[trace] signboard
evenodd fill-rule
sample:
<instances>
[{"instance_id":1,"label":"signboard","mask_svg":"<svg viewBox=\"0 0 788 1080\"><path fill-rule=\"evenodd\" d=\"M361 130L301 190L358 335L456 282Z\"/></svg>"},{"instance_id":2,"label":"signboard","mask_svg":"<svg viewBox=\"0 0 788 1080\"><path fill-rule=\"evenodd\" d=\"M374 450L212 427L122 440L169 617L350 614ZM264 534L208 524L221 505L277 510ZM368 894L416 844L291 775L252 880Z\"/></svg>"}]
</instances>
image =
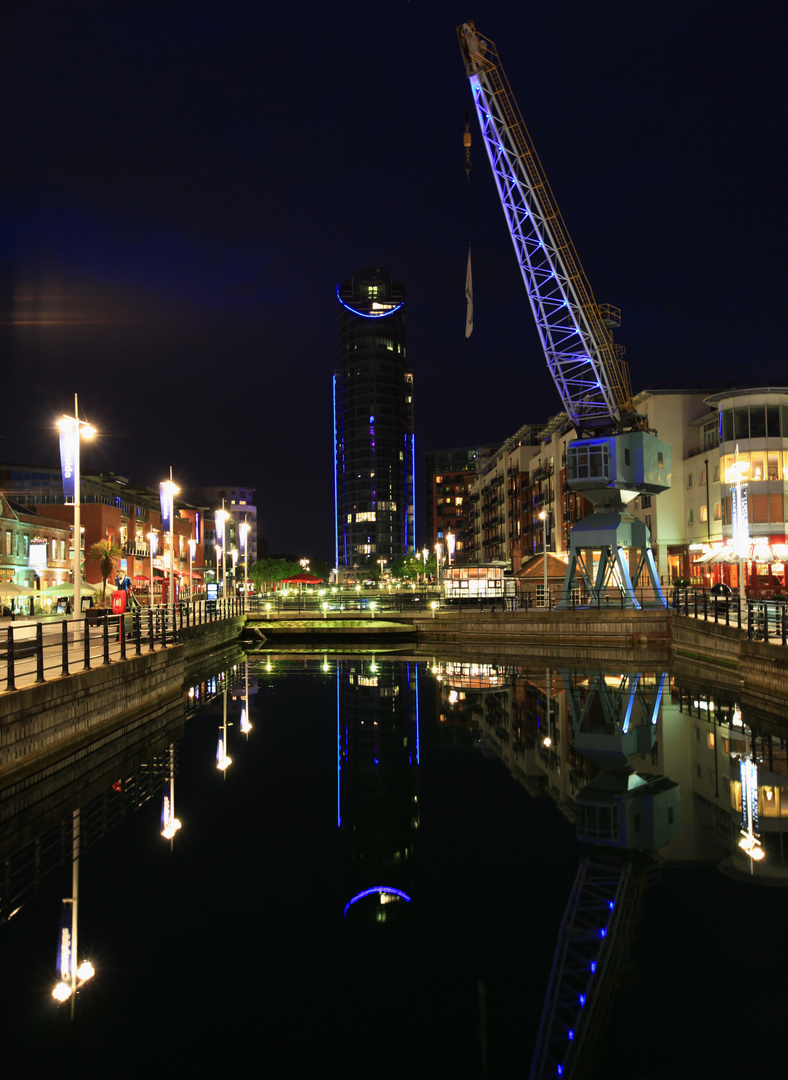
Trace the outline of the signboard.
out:
<instances>
[{"instance_id":1,"label":"signboard","mask_svg":"<svg viewBox=\"0 0 788 1080\"><path fill-rule=\"evenodd\" d=\"M28 567L38 569L47 567L47 558L48 546L46 541L30 541L29 550Z\"/></svg>"},{"instance_id":2,"label":"signboard","mask_svg":"<svg viewBox=\"0 0 788 1080\"><path fill-rule=\"evenodd\" d=\"M206 584L206 598L210 601L216 601L218 597L218 584L215 582L210 582Z\"/></svg>"},{"instance_id":3,"label":"signboard","mask_svg":"<svg viewBox=\"0 0 788 1080\"><path fill-rule=\"evenodd\" d=\"M112 596L112 608L113 614L118 615L122 614L126 611L127 603L127 592L123 589L118 589Z\"/></svg>"}]
</instances>

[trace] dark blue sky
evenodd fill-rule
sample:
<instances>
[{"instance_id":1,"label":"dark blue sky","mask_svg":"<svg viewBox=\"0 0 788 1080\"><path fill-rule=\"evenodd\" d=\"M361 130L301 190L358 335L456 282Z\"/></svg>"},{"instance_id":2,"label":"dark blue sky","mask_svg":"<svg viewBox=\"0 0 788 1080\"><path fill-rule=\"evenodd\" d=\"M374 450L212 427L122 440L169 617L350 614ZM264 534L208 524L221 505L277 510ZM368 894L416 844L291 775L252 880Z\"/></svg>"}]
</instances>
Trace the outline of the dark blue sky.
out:
<instances>
[{"instance_id":1,"label":"dark blue sky","mask_svg":"<svg viewBox=\"0 0 788 1080\"><path fill-rule=\"evenodd\" d=\"M636 391L654 382L749 378L785 384L782 324L786 222L778 148L783 140L785 14L758 1L737 9L704 2L564 4L438 0L304 4L214 3L61 4L46 0L40 5L17 5L5 24L1 65L4 170L0 179L0 352L3 460L57 463L53 418L72 406L74 390L102 437L85 454L85 468L113 469L139 482L156 482L172 469L182 483L244 483L257 486L261 529L273 549L332 556L331 374L336 360L336 284L360 265L385 265L408 289L409 356L415 375L417 449L482 443L558 412L560 401L547 373L476 126L471 185L464 179L462 137L469 92L454 27L470 17L494 42L598 300L623 308L622 331ZM469 241L474 251L475 329L464 339L464 274Z\"/></svg>"}]
</instances>

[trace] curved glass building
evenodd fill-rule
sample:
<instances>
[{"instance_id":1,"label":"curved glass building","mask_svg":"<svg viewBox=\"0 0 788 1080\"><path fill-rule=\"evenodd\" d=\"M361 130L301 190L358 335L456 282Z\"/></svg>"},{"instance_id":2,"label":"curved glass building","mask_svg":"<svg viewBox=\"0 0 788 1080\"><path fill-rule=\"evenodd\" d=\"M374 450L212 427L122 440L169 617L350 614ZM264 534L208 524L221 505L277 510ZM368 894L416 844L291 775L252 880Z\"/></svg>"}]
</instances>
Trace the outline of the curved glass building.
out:
<instances>
[{"instance_id":1,"label":"curved glass building","mask_svg":"<svg viewBox=\"0 0 788 1080\"><path fill-rule=\"evenodd\" d=\"M334 416L336 566L341 578L362 577L366 570L389 570L393 560L415 549L414 488L413 379L407 362L405 288L381 268L361 268L336 288L339 305L339 354L333 382Z\"/></svg>"}]
</instances>

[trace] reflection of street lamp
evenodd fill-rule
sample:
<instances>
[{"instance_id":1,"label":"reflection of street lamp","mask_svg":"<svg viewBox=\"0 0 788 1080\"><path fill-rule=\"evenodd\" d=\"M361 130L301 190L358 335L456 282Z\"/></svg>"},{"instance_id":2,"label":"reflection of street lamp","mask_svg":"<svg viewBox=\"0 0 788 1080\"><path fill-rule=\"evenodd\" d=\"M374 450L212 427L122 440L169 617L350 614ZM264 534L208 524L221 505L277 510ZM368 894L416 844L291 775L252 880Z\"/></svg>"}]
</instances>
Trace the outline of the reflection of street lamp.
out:
<instances>
[{"instance_id":1,"label":"reflection of street lamp","mask_svg":"<svg viewBox=\"0 0 788 1080\"><path fill-rule=\"evenodd\" d=\"M75 809L72 815L72 897L64 900L61 915L57 970L60 980L51 992L57 1002L67 1001L95 972L89 961L85 961L77 967L78 945L78 902L79 880L80 824L80 809ZM72 1019L73 1015L73 997L72 999Z\"/></svg>"},{"instance_id":2,"label":"reflection of street lamp","mask_svg":"<svg viewBox=\"0 0 788 1080\"><path fill-rule=\"evenodd\" d=\"M244 675L244 704L241 711L240 726L240 731L248 737L248 733L252 730L252 725L249 718L249 663L247 658L244 663L245 674Z\"/></svg>"},{"instance_id":3,"label":"reflection of street lamp","mask_svg":"<svg viewBox=\"0 0 788 1080\"><path fill-rule=\"evenodd\" d=\"M223 695L223 724L219 731L216 756L216 767L226 775L226 769L232 764L232 760L227 754L227 689L225 684Z\"/></svg>"},{"instance_id":4,"label":"reflection of street lamp","mask_svg":"<svg viewBox=\"0 0 788 1080\"><path fill-rule=\"evenodd\" d=\"M161 836L171 841L171 847L175 832L181 828L181 823L175 816L174 783L175 762L174 757L174 744L170 744L169 753L169 782L165 787L162 805L162 827Z\"/></svg>"},{"instance_id":5,"label":"reflection of street lamp","mask_svg":"<svg viewBox=\"0 0 788 1080\"><path fill-rule=\"evenodd\" d=\"M538 515L542 522L543 526L543 559L544 589L543 602L544 606L549 606L548 601L547 566L546 555L547 557L547 512L543 509Z\"/></svg>"},{"instance_id":6,"label":"reflection of street lamp","mask_svg":"<svg viewBox=\"0 0 788 1080\"><path fill-rule=\"evenodd\" d=\"M74 400L74 417L63 416L59 421L61 458L62 463L64 496L68 496L73 484L72 494L74 509L73 552L74 600L74 610L77 615L81 610L81 591L82 581L81 558L80 453L80 437L91 439L95 434L95 429L86 422L79 420L78 397L75 393Z\"/></svg>"},{"instance_id":7,"label":"reflection of street lamp","mask_svg":"<svg viewBox=\"0 0 788 1080\"><path fill-rule=\"evenodd\" d=\"M147 539L149 540L150 562L150 606L153 606L153 586L154 582L153 573L154 560L157 550L157 531L152 531L147 534Z\"/></svg>"}]
</instances>

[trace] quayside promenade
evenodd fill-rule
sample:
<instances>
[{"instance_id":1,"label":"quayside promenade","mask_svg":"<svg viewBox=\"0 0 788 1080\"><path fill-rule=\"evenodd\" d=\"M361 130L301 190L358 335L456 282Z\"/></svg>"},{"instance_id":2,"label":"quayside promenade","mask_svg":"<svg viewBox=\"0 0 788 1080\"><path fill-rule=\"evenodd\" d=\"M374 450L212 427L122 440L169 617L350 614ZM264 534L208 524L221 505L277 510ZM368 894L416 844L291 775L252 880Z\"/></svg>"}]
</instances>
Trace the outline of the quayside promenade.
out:
<instances>
[{"instance_id":1,"label":"quayside promenade","mask_svg":"<svg viewBox=\"0 0 788 1080\"><path fill-rule=\"evenodd\" d=\"M4 677L0 683L0 773L24 765L66 742L92 736L105 724L133 723L135 717L155 705L160 708L180 698L187 671L201 656L238 640L246 620L238 603L233 600L208 608L195 606L188 611L151 612L151 619L111 618L92 627L86 619L64 620L49 624L17 624L8 631L0 655L0 669Z\"/></svg>"}]
</instances>

